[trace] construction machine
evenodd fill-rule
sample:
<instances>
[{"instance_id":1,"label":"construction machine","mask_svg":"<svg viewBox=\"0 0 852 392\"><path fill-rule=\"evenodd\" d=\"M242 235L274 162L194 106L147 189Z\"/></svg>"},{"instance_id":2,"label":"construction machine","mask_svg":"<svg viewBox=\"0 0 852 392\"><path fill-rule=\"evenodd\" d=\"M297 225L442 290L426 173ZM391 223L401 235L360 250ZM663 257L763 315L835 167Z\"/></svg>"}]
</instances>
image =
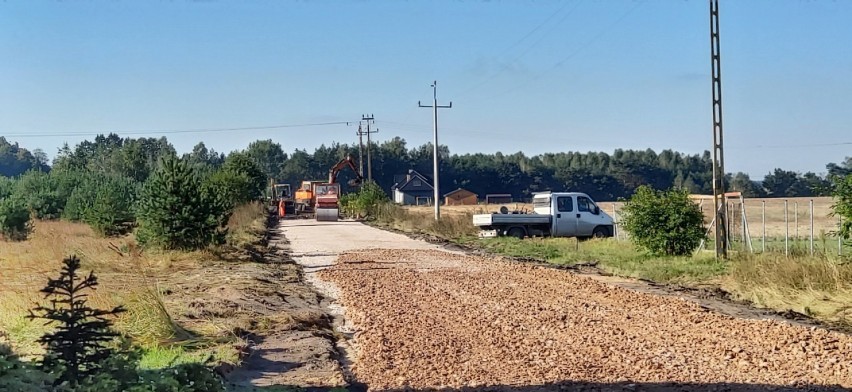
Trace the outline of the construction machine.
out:
<instances>
[{"instance_id":1,"label":"construction machine","mask_svg":"<svg viewBox=\"0 0 852 392\"><path fill-rule=\"evenodd\" d=\"M295 213L295 204L291 190L290 184L285 184L281 183L277 184L272 180L270 180L269 197L269 203L271 208L272 206L280 217L287 214L291 214Z\"/></svg>"},{"instance_id":2,"label":"construction machine","mask_svg":"<svg viewBox=\"0 0 852 392\"><path fill-rule=\"evenodd\" d=\"M351 156L347 156L332 167L329 171L328 182L316 185L314 194L315 200L316 221L337 221L339 216L339 209L340 185L337 181L337 177L340 171L348 167L355 173L356 178L348 182L349 186L357 186L361 184L363 178L357 169L355 162Z\"/></svg>"},{"instance_id":3,"label":"construction machine","mask_svg":"<svg viewBox=\"0 0 852 392\"><path fill-rule=\"evenodd\" d=\"M295 203L296 213L308 213L313 212L316 202L316 186L325 182L323 181L304 180L301 184L300 188L295 192Z\"/></svg>"}]
</instances>

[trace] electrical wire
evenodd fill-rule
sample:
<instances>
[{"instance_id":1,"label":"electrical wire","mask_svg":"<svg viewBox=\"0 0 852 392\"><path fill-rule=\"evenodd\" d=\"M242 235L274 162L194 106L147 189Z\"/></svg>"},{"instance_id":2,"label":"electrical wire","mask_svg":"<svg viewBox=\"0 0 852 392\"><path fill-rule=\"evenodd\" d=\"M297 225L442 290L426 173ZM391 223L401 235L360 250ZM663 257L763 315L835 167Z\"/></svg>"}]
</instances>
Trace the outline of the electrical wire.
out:
<instances>
[{"instance_id":1,"label":"electrical wire","mask_svg":"<svg viewBox=\"0 0 852 392\"><path fill-rule=\"evenodd\" d=\"M456 95L458 97L463 96L483 86L507 70L508 70L510 65L515 63L548 36L549 32L564 22L579 6L580 2L578 0L573 8L568 11L561 19L548 30L548 34L544 34L531 44L526 47L523 51L507 63L503 64L499 70L492 74L482 81L464 90ZM502 52L498 57L502 57L512 49L531 36L559 14L572 3L566 2L563 6L558 9L542 22L517 41Z\"/></svg>"},{"instance_id":2,"label":"electrical wire","mask_svg":"<svg viewBox=\"0 0 852 392\"><path fill-rule=\"evenodd\" d=\"M486 99L488 100L496 98L517 90L538 80L560 67L601 38L610 30L623 21L628 16L646 2L643 0L638 2L613 22L597 32L597 34L583 44L581 46L558 61L551 67L535 76L523 83L497 94L491 95Z\"/></svg>"},{"instance_id":3,"label":"electrical wire","mask_svg":"<svg viewBox=\"0 0 852 392\"><path fill-rule=\"evenodd\" d=\"M524 141L529 140L529 136L524 135L501 133L490 131L486 131L472 130L467 128L449 127L442 127L442 129L454 131L452 136L469 138L478 135L487 135L489 139L517 141ZM765 145L758 144L754 145L729 145L725 148L732 149L762 149L809 148L830 147L852 145L852 141L846 142L823 143L801 144ZM431 132L431 124L415 124L390 121L385 120L381 122L389 125L389 126L403 129L428 131ZM576 141L576 139L564 138L550 135L547 140L560 141ZM614 145L612 144L601 144L604 145Z\"/></svg>"},{"instance_id":4,"label":"electrical wire","mask_svg":"<svg viewBox=\"0 0 852 392\"><path fill-rule=\"evenodd\" d=\"M24 133L16 134L6 134L0 136L20 138L33 137L53 137L76 136L94 136L109 133L113 133L123 135L155 135L166 134L199 133L228 132L236 131L259 130L308 127L334 125L350 125L358 121L339 121L337 122L311 123L262 126L237 127L233 128L217 128L170 130L143 130L121 131L95 132L72 132L66 133L28 134Z\"/></svg>"}]
</instances>

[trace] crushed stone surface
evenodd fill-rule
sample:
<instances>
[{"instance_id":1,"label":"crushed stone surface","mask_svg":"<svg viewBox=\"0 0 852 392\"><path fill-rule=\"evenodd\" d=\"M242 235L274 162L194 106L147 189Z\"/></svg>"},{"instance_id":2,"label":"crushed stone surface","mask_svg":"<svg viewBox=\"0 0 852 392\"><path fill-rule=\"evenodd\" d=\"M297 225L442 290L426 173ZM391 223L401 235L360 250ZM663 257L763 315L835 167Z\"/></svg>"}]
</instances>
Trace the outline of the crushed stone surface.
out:
<instances>
[{"instance_id":1,"label":"crushed stone surface","mask_svg":"<svg viewBox=\"0 0 852 392\"><path fill-rule=\"evenodd\" d=\"M331 267L318 272L317 279L334 286L338 300L355 332L353 344L358 354L351 373L372 390L480 388L518 390L558 389L614 390L670 390L845 390L852 387L852 337L844 334L771 320L740 319L710 311L688 300L636 292L565 271L428 249L372 249L343 253Z\"/></svg>"}]
</instances>

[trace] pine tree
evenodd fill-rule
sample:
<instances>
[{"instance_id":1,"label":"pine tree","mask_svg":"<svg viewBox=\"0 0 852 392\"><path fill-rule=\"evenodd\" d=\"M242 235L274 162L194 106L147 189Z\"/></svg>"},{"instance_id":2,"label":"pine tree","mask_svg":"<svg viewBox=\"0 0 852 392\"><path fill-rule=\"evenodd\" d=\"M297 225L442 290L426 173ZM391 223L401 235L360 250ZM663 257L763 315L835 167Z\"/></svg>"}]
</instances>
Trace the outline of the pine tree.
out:
<instances>
[{"instance_id":1,"label":"pine tree","mask_svg":"<svg viewBox=\"0 0 852 392\"><path fill-rule=\"evenodd\" d=\"M229 217L229 211L224 202L211 191L210 187L204 186L195 169L184 160L168 158L163 160L161 165L146 181L141 191L137 217L139 225L137 237L140 242L157 246L167 249L198 249L220 241L224 238L225 226Z\"/></svg>"},{"instance_id":2,"label":"pine tree","mask_svg":"<svg viewBox=\"0 0 852 392\"><path fill-rule=\"evenodd\" d=\"M96 276L91 272L85 277L78 274L80 261L75 255L63 260L63 267L58 279L49 279L46 287L41 290L51 302L50 307L39 306L30 311L28 318L47 320L47 324L58 323L58 328L54 331L46 334L40 338L39 342L46 345L47 352L41 365L46 369L62 368L61 374L55 382L59 384L67 382L74 386L81 380L96 373L100 368L100 364L112 354L112 350L106 347L106 343L119 335L110 329L112 323L106 316L114 316L125 311L123 307L119 306L109 310L94 309L87 306L87 295L83 292L88 289L94 290L98 284Z\"/></svg>"},{"instance_id":3,"label":"pine tree","mask_svg":"<svg viewBox=\"0 0 852 392\"><path fill-rule=\"evenodd\" d=\"M244 175L249 179L248 199L258 199L262 195L267 183L268 179L266 175L263 171L247 154L236 152L229 155L224 162L222 169L230 171L235 173Z\"/></svg>"}]
</instances>

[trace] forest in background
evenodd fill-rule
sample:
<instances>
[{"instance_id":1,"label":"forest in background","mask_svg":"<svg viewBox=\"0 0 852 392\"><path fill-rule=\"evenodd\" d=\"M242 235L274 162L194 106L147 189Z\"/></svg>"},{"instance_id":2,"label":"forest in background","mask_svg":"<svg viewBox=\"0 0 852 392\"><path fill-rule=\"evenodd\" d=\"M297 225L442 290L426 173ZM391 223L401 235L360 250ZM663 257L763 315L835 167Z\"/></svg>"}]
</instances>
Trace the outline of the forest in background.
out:
<instances>
[{"instance_id":1,"label":"forest in background","mask_svg":"<svg viewBox=\"0 0 852 392\"><path fill-rule=\"evenodd\" d=\"M658 153L652 150L616 150L612 153L596 152L558 152L529 156L520 152L512 154L452 154L446 146L440 146L442 194L457 188L466 188L480 195L495 193L508 193L518 200L528 198L534 192L550 190L576 190L588 193L597 200L604 201L628 197L642 184L658 189L681 187L692 193L711 194L711 159L709 151L692 155L666 150ZM347 144L322 145L311 152L300 148L288 154L281 145L270 140L259 140L251 143L243 150L226 154L209 149L201 142L186 154L179 154L166 138L123 138L115 134L108 134L60 149L51 163L41 149L29 149L0 136L0 176L18 177L30 171L91 172L124 178L137 183L144 182L155 169L163 157L179 157L203 173L214 173L232 154L243 154L254 162L267 177L296 186L304 179L321 180L328 178L328 168L347 155L358 158L358 146ZM741 191L748 197L799 197L830 195L830 176L849 174L852 170L852 156L843 162L826 164L826 174L802 173L777 168L760 179L753 179L744 173L731 173L727 178L731 190ZM413 169L430 178L432 171L432 147L430 143L410 148L404 139L396 138L371 145L373 179L388 193L394 182L394 178ZM340 175L342 183L352 177L352 173L344 172Z\"/></svg>"}]
</instances>

